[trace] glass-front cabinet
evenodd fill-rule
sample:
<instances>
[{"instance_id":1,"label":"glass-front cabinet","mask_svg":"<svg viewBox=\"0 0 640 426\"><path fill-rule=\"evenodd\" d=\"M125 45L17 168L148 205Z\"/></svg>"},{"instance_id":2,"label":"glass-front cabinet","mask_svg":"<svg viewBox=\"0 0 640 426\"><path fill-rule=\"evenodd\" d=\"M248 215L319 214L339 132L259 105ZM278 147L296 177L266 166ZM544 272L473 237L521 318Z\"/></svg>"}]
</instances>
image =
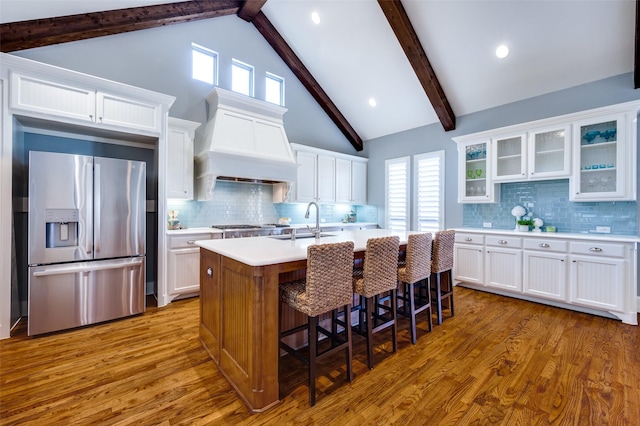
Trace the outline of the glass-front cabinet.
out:
<instances>
[{"instance_id":1,"label":"glass-front cabinet","mask_svg":"<svg viewBox=\"0 0 640 426\"><path fill-rule=\"evenodd\" d=\"M570 125L560 125L552 127L541 128L529 131L528 154L528 177L532 180L552 179L565 177L569 177L571 173L570 164L571 166L571 143L571 138Z\"/></svg>"},{"instance_id":2,"label":"glass-front cabinet","mask_svg":"<svg viewBox=\"0 0 640 426\"><path fill-rule=\"evenodd\" d=\"M526 134L509 135L492 139L492 151L494 156L493 167L493 178L495 182L514 181L520 181L526 178L526 164L527 166L526 156L527 152L526 147Z\"/></svg>"},{"instance_id":3,"label":"glass-front cabinet","mask_svg":"<svg viewBox=\"0 0 640 426\"><path fill-rule=\"evenodd\" d=\"M484 203L494 202L496 191L492 182L490 169L491 163L489 140L482 140L459 144L459 170L464 171L464 175L459 176L459 202Z\"/></svg>"},{"instance_id":4,"label":"glass-front cabinet","mask_svg":"<svg viewBox=\"0 0 640 426\"><path fill-rule=\"evenodd\" d=\"M625 142L625 115L615 115L574 123L574 130L575 147L574 152L574 173L571 185L570 200L596 200L600 201L611 200L632 199L634 194L630 194L630 190L627 186L628 174L627 167L629 154Z\"/></svg>"}]
</instances>

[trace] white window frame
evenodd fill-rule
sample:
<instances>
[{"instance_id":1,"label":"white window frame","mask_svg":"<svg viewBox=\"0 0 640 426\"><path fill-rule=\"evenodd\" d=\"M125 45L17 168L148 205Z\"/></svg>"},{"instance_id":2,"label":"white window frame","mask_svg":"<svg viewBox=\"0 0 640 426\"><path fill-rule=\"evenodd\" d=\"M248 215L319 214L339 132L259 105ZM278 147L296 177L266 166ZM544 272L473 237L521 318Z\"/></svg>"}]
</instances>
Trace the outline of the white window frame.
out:
<instances>
[{"instance_id":1,"label":"white window frame","mask_svg":"<svg viewBox=\"0 0 640 426\"><path fill-rule=\"evenodd\" d=\"M385 228L388 229L400 231L406 231L410 230L410 196L411 192L410 171L410 156L385 160ZM404 166L404 179L406 184L404 198L405 210L403 219L399 216L395 218L390 215L392 201L391 200L392 196L390 193L390 171L397 166ZM398 225L393 223L398 221L404 220L404 227L396 226ZM398 197L402 197L401 193Z\"/></svg>"},{"instance_id":2,"label":"white window frame","mask_svg":"<svg viewBox=\"0 0 640 426\"><path fill-rule=\"evenodd\" d=\"M232 79L231 86L233 92L244 94L251 97L254 97L254 88L255 70L253 66L249 64L245 63L234 58L232 58ZM233 72L234 67L240 68L245 70L249 72L248 91L249 93L240 92L234 89Z\"/></svg>"},{"instance_id":3,"label":"white window frame","mask_svg":"<svg viewBox=\"0 0 640 426\"><path fill-rule=\"evenodd\" d=\"M192 42L191 45L192 49L191 51L192 59L191 63L192 69L192 79L204 82L213 85L218 85L218 79L219 57L217 52ZM196 69L193 56L195 52L210 57L212 60L212 74L210 79L205 80L199 77L196 77Z\"/></svg>"},{"instance_id":4,"label":"white window frame","mask_svg":"<svg viewBox=\"0 0 640 426\"><path fill-rule=\"evenodd\" d=\"M266 72L265 79L265 101L276 104L277 105L284 106L285 102L285 97L284 99L285 91L285 82L284 78L269 72ZM280 91L279 89L280 103L271 102L267 97L267 86L269 80L279 83Z\"/></svg>"},{"instance_id":5,"label":"white window frame","mask_svg":"<svg viewBox=\"0 0 640 426\"><path fill-rule=\"evenodd\" d=\"M415 229L420 232L435 232L444 229L444 181L445 177L444 170L445 151L441 150L414 156L414 162L413 166L414 172L414 201L413 217L415 221ZM429 223L433 223L433 216L425 213L425 208L424 203L431 202L428 198L427 189L425 186L432 190L436 187L437 191L437 219L434 226L430 226ZM425 184L423 183L427 177L422 175L425 171L421 165L422 162L432 162L436 159L438 164L437 177L438 182L433 186L433 182Z\"/></svg>"}]
</instances>

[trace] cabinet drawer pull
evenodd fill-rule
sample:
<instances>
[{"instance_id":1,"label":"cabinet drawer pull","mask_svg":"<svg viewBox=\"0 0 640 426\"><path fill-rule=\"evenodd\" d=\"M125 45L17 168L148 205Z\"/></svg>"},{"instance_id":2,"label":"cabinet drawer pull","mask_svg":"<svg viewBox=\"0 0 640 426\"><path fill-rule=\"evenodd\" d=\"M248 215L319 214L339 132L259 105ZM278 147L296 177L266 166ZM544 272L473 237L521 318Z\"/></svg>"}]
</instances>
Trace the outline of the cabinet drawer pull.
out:
<instances>
[{"instance_id":1,"label":"cabinet drawer pull","mask_svg":"<svg viewBox=\"0 0 640 426\"><path fill-rule=\"evenodd\" d=\"M211 267L208 267L207 270L207 275L210 277L212 277L213 273L213 271Z\"/></svg>"},{"instance_id":2,"label":"cabinet drawer pull","mask_svg":"<svg viewBox=\"0 0 640 426\"><path fill-rule=\"evenodd\" d=\"M466 236L465 241L472 241L472 238L468 237L467 238Z\"/></svg>"},{"instance_id":3,"label":"cabinet drawer pull","mask_svg":"<svg viewBox=\"0 0 640 426\"><path fill-rule=\"evenodd\" d=\"M186 242L188 243L186 244L195 244L195 240L190 240Z\"/></svg>"},{"instance_id":4,"label":"cabinet drawer pull","mask_svg":"<svg viewBox=\"0 0 640 426\"><path fill-rule=\"evenodd\" d=\"M600 252L604 251L600 248L596 247L593 247L589 248L589 251L594 252Z\"/></svg>"},{"instance_id":5,"label":"cabinet drawer pull","mask_svg":"<svg viewBox=\"0 0 640 426\"><path fill-rule=\"evenodd\" d=\"M540 242L539 247L544 248L548 248L550 247L549 244L545 243L541 243Z\"/></svg>"},{"instance_id":6,"label":"cabinet drawer pull","mask_svg":"<svg viewBox=\"0 0 640 426\"><path fill-rule=\"evenodd\" d=\"M506 244L509 243L505 240L499 240L498 243L501 244Z\"/></svg>"}]
</instances>

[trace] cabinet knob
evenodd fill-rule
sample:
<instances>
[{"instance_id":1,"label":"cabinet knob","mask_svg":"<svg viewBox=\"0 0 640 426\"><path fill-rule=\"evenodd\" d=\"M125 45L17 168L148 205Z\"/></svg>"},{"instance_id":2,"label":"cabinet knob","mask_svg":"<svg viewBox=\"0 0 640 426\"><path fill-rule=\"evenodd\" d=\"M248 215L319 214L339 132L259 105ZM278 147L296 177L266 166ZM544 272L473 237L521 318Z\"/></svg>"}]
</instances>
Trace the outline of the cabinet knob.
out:
<instances>
[{"instance_id":1,"label":"cabinet knob","mask_svg":"<svg viewBox=\"0 0 640 426\"><path fill-rule=\"evenodd\" d=\"M589 251L594 252L600 252L604 251L600 248L596 247L593 247L589 248Z\"/></svg>"},{"instance_id":2,"label":"cabinet knob","mask_svg":"<svg viewBox=\"0 0 640 426\"><path fill-rule=\"evenodd\" d=\"M472 238L468 237L467 238L466 236L465 241L472 241Z\"/></svg>"},{"instance_id":3,"label":"cabinet knob","mask_svg":"<svg viewBox=\"0 0 640 426\"><path fill-rule=\"evenodd\" d=\"M207 270L207 275L210 277L212 277L213 273L213 271L211 267L208 267Z\"/></svg>"},{"instance_id":4,"label":"cabinet knob","mask_svg":"<svg viewBox=\"0 0 640 426\"><path fill-rule=\"evenodd\" d=\"M549 244L545 243L541 243L540 242L539 247L543 248L547 248L550 247Z\"/></svg>"},{"instance_id":5,"label":"cabinet knob","mask_svg":"<svg viewBox=\"0 0 640 426\"><path fill-rule=\"evenodd\" d=\"M498 243L500 244L504 244L502 245L509 243L505 240L499 240Z\"/></svg>"}]
</instances>

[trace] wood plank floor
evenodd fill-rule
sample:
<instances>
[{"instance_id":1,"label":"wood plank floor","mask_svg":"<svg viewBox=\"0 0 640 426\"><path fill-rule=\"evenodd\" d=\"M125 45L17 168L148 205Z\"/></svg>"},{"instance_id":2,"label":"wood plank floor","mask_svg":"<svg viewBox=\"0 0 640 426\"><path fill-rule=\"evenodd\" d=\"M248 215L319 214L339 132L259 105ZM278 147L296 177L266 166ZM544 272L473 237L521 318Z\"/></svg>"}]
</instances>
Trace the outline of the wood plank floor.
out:
<instances>
[{"instance_id":1,"label":"wood plank floor","mask_svg":"<svg viewBox=\"0 0 640 426\"><path fill-rule=\"evenodd\" d=\"M319 370L317 406L309 408L305 368L295 360L285 359L280 368L282 403L265 413L251 415L198 343L198 298L175 302L164 308L148 308L144 315L95 326L34 338L27 337L23 326L13 338L0 341L0 423L4 425L25 424L67 425L282 424L329 424L478 425L482 424L511 425L640 425L640 329L617 321L456 287L456 315L426 334L426 323L419 324L418 345L411 345L406 321L401 320L398 354L391 354L386 332L378 336L375 369L368 371L362 337L355 336L354 382L347 383L340 353L326 361Z\"/></svg>"}]
</instances>

